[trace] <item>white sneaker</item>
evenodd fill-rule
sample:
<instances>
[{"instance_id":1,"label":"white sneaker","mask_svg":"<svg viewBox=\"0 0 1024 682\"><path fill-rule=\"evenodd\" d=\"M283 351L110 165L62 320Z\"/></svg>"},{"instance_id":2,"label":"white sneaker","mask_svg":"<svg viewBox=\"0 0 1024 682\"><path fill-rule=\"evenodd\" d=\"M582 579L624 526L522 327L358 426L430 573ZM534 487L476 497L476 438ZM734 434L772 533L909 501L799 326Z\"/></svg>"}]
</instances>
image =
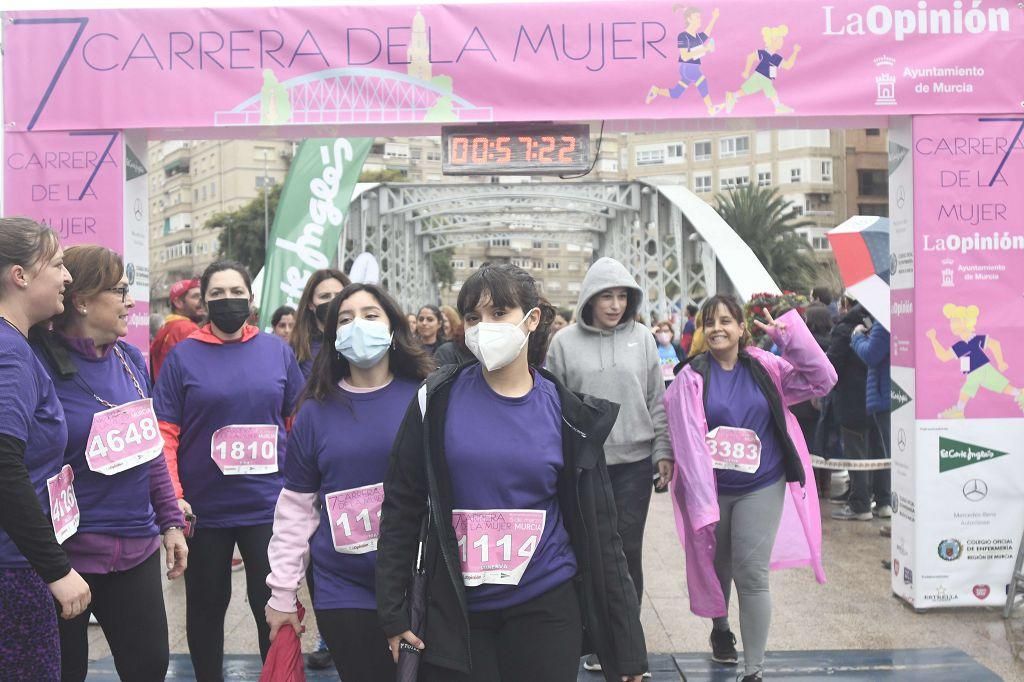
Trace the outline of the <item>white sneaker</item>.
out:
<instances>
[{"instance_id":1,"label":"white sneaker","mask_svg":"<svg viewBox=\"0 0 1024 682\"><path fill-rule=\"evenodd\" d=\"M892 517L892 507L889 505L884 505L880 506L876 506L872 511L873 515L876 517L884 519L888 519Z\"/></svg>"},{"instance_id":2,"label":"white sneaker","mask_svg":"<svg viewBox=\"0 0 1024 682\"><path fill-rule=\"evenodd\" d=\"M584 659L583 666L584 670L591 671L602 671L603 669L599 660L596 654L590 654Z\"/></svg>"}]
</instances>

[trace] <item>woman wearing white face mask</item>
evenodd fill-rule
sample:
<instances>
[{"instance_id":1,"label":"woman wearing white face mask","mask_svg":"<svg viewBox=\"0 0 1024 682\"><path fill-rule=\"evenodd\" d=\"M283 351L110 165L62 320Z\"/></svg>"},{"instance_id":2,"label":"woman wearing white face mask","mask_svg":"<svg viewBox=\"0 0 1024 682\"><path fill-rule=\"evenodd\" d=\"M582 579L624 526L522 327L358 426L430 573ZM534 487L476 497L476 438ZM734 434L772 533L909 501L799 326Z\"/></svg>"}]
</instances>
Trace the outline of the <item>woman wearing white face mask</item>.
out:
<instances>
[{"instance_id":1,"label":"woman wearing white face mask","mask_svg":"<svg viewBox=\"0 0 1024 682\"><path fill-rule=\"evenodd\" d=\"M316 587L312 596L318 624L340 676L346 680L371 680L383 682L394 678L395 667L388 652L386 639L377 622L374 571L384 477L392 442L419 384L433 366L410 330L405 315L379 286L351 283L331 302L326 317L324 344L336 352L318 354L289 437L284 488L277 502L273 536L269 548L271 572L266 581L273 593L265 611L272 639L283 625L301 631L296 599L297 587L311 558Z\"/></svg>"},{"instance_id":2,"label":"woman wearing white face mask","mask_svg":"<svg viewBox=\"0 0 1024 682\"><path fill-rule=\"evenodd\" d=\"M421 680L455 682L575 682L580 651L600 652L607 682L638 681L648 665L639 609L614 521L614 503L601 447L615 420L615 405L569 392L551 375L539 368L555 310L539 296L534 278L516 265L488 265L469 277L459 293L458 306L466 325L466 344L480 363L446 367L432 374L405 418L394 447L387 477L377 563L378 614L396 660L402 642L422 650ZM429 520L422 563L427 591L425 625L413 633L407 594L425 512Z\"/></svg>"}]
</instances>

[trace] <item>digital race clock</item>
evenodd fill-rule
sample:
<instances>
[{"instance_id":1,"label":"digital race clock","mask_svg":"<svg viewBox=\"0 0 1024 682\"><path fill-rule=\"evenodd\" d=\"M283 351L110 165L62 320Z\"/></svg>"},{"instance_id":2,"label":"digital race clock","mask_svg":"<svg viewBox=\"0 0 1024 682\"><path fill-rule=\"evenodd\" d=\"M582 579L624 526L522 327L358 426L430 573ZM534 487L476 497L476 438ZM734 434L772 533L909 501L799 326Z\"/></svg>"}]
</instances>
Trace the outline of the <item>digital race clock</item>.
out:
<instances>
[{"instance_id":1,"label":"digital race clock","mask_svg":"<svg viewBox=\"0 0 1024 682\"><path fill-rule=\"evenodd\" d=\"M588 124L499 124L469 126L443 126L442 131L442 172L447 175L487 174L491 175L510 174L522 175L543 174L582 173L590 169L590 128Z\"/></svg>"}]
</instances>

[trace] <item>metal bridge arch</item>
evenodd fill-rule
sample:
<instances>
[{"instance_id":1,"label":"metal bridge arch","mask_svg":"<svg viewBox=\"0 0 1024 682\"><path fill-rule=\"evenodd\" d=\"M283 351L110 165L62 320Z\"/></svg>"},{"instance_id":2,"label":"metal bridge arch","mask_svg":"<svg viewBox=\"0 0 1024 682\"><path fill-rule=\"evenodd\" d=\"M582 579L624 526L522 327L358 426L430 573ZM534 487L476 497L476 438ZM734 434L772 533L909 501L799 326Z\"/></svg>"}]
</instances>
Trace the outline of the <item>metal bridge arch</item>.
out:
<instances>
[{"instance_id":1,"label":"metal bridge arch","mask_svg":"<svg viewBox=\"0 0 1024 682\"><path fill-rule=\"evenodd\" d=\"M345 234L339 247L339 262L366 250L375 255L380 263L382 283L407 310L439 299L440 293L434 280L430 254L441 249L492 239L524 239L594 245L594 259L608 255L624 264L646 293L641 312L649 319L664 318L686 305L720 292L736 293L745 300L755 291L779 291L751 251L710 206L681 186L657 186L635 181L611 183L591 182L556 182L513 184L359 184L347 215Z\"/></svg>"}]
</instances>

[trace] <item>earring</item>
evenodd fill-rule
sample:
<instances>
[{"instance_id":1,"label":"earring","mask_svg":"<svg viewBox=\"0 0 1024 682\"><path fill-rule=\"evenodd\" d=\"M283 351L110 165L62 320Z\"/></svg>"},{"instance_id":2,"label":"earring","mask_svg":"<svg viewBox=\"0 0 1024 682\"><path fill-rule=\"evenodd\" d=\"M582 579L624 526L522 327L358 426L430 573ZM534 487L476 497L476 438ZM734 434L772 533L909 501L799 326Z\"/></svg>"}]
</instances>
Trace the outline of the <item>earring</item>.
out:
<instances>
[{"instance_id":1,"label":"earring","mask_svg":"<svg viewBox=\"0 0 1024 682\"><path fill-rule=\"evenodd\" d=\"M85 315L86 315L87 311L85 307L79 308L80 314Z\"/></svg>"}]
</instances>

